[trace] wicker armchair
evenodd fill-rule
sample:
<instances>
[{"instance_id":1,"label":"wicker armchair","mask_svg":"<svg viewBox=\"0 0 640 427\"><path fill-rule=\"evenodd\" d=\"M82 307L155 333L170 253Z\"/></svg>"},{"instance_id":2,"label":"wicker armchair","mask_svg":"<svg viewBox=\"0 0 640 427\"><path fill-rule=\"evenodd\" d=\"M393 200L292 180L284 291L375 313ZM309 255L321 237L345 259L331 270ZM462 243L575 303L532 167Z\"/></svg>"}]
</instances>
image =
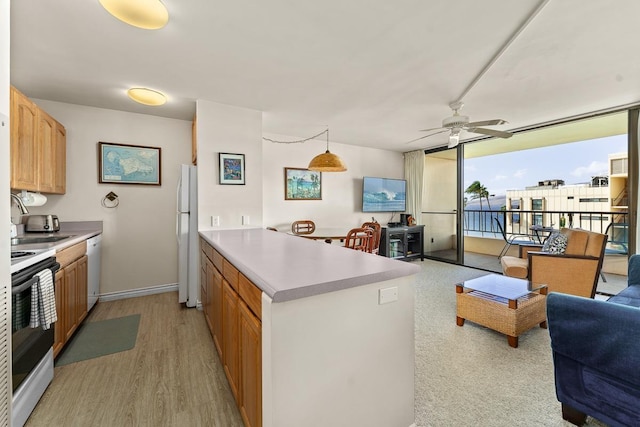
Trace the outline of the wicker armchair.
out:
<instances>
[{"instance_id":1,"label":"wicker armchair","mask_svg":"<svg viewBox=\"0 0 640 427\"><path fill-rule=\"evenodd\" d=\"M542 245L534 245L520 246L520 257L502 256L501 262L504 275L530 280L538 284L546 284L549 292L561 292L590 298L594 297L602 265L607 239L607 235L579 229L570 229L564 228L559 231L567 236L567 247L564 254L554 254L541 252Z\"/></svg>"}]
</instances>

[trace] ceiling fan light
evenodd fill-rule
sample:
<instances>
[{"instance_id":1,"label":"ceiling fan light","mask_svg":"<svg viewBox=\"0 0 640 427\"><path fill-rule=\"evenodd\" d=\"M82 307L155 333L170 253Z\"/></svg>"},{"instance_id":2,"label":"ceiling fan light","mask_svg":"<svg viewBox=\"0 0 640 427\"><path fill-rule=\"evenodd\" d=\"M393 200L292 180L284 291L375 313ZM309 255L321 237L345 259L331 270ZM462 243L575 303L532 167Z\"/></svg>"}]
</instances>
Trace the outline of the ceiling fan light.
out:
<instances>
[{"instance_id":1,"label":"ceiling fan light","mask_svg":"<svg viewBox=\"0 0 640 427\"><path fill-rule=\"evenodd\" d=\"M332 153L327 149L327 151L314 157L309 164L308 169L313 171L328 172L342 172L347 170L346 166L342 160L336 155Z\"/></svg>"},{"instance_id":2,"label":"ceiling fan light","mask_svg":"<svg viewBox=\"0 0 640 427\"><path fill-rule=\"evenodd\" d=\"M146 88L132 88L127 91L128 96L133 100L141 104L152 106L158 106L162 105L166 103L166 96L161 92Z\"/></svg>"},{"instance_id":3,"label":"ceiling fan light","mask_svg":"<svg viewBox=\"0 0 640 427\"><path fill-rule=\"evenodd\" d=\"M452 148L458 145L459 143L459 139L460 137L459 132L457 133L452 132L449 137L449 139L448 148Z\"/></svg>"},{"instance_id":4,"label":"ceiling fan light","mask_svg":"<svg viewBox=\"0 0 640 427\"><path fill-rule=\"evenodd\" d=\"M99 0L100 4L112 15L118 19L130 25L144 29L159 29L163 27L167 24L169 17L167 9L160 0Z\"/></svg>"}]
</instances>

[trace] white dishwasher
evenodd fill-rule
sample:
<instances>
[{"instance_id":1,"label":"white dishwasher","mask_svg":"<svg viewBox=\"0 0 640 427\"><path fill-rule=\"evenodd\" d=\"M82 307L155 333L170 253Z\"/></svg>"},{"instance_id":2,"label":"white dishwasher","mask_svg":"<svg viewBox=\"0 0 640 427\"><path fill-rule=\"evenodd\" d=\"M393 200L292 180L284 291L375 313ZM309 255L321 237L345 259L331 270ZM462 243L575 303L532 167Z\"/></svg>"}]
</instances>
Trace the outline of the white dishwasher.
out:
<instances>
[{"instance_id":1,"label":"white dishwasher","mask_svg":"<svg viewBox=\"0 0 640 427\"><path fill-rule=\"evenodd\" d=\"M87 259L88 293L87 310L91 310L94 305L98 301L100 288L101 264L101 247L102 233L87 240Z\"/></svg>"}]
</instances>

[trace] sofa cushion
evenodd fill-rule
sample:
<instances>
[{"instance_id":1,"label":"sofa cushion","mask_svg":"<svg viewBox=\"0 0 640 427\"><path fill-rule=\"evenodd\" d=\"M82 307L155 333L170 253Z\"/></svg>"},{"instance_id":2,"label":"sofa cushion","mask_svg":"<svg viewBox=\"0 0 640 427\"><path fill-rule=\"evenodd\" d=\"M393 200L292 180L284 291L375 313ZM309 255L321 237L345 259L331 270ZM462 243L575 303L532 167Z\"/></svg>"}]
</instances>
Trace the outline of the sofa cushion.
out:
<instances>
[{"instance_id":1,"label":"sofa cushion","mask_svg":"<svg viewBox=\"0 0 640 427\"><path fill-rule=\"evenodd\" d=\"M636 307L640 307L640 286L629 286L623 290L618 294L608 299L609 302L625 305Z\"/></svg>"},{"instance_id":2,"label":"sofa cushion","mask_svg":"<svg viewBox=\"0 0 640 427\"><path fill-rule=\"evenodd\" d=\"M528 259L509 256L503 256L500 261L502 266L503 274L510 277L525 279L528 277Z\"/></svg>"},{"instance_id":3,"label":"sofa cushion","mask_svg":"<svg viewBox=\"0 0 640 427\"><path fill-rule=\"evenodd\" d=\"M541 251L556 254L561 254L565 253L568 241L567 236L559 232L553 232L546 240Z\"/></svg>"}]
</instances>

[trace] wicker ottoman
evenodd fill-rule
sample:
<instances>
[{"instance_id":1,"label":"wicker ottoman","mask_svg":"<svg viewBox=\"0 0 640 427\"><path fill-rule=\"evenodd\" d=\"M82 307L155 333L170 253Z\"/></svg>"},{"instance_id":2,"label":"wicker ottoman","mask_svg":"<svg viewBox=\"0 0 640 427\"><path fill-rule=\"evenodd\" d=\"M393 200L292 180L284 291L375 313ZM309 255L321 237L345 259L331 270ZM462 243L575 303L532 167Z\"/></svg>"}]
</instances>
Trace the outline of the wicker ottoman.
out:
<instances>
[{"instance_id":1,"label":"wicker ottoman","mask_svg":"<svg viewBox=\"0 0 640 427\"><path fill-rule=\"evenodd\" d=\"M507 335L509 345L515 349L518 345L518 336L537 325L546 329L546 297L547 289L546 285L537 285L533 286L526 280L511 278L495 274L491 274L477 279L470 280L456 285L457 298L456 303L457 326L463 326L465 319Z\"/></svg>"}]
</instances>

